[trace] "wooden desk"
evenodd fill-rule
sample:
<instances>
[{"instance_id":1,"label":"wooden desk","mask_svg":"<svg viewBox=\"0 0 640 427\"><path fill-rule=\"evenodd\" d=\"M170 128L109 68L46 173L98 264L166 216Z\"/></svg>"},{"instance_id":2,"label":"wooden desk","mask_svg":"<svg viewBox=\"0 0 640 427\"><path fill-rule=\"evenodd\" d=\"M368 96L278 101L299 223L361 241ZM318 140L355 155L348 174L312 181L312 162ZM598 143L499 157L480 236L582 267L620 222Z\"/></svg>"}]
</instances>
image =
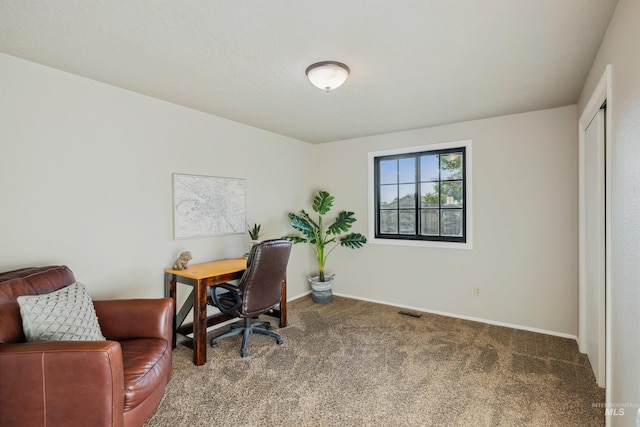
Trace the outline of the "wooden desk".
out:
<instances>
[{"instance_id":1,"label":"wooden desk","mask_svg":"<svg viewBox=\"0 0 640 427\"><path fill-rule=\"evenodd\" d=\"M193 348L194 354L193 360L195 365L203 365L206 361L207 327L214 325L233 318L221 313L214 316L207 316L206 291L207 287L241 278L246 268L246 258L236 258L191 265L185 270L165 269L165 295L172 298L176 308L177 283L185 284L193 287L191 293L181 308L174 315L173 347L176 347L177 335L181 335L181 343ZM268 314L279 317L280 327L286 327L286 276L283 283L279 310L273 309ZM194 320L192 324L182 325L187 315L194 308ZM187 333L193 333L193 338L188 338Z\"/></svg>"}]
</instances>

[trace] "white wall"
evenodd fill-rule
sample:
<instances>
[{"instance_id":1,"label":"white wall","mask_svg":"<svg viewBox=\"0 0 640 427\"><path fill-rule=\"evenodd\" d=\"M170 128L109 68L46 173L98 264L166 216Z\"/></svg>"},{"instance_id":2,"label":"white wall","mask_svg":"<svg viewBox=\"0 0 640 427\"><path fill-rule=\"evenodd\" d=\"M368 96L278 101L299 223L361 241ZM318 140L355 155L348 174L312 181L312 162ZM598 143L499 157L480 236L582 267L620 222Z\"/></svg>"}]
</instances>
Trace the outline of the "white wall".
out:
<instances>
[{"instance_id":1,"label":"white wall","mask_svg":"<svg viewBox=\"0 0 640 427\"><path fill-rule=\"evenodd\" d=\"M318 164L333 165L320 179L326 189L335 195L340 208L356 211L355 230L367 234L367 152L378 150L468 139L473 140L473 250L466 250L378 245L370 244L355 253L339 247L329 260L327 270L336 272L335 292L359 297L498 322L572 336L577 335L577 110L574 106L337 142L318 146L316 152ZM473 296L473 288L479 286L483 296Z\"/></svg>"},{"instance_id":2,"label":"white wall","mask_svg":"<svg viewBox=\"0 0 640 427\"><path fill-rule=\"evenodd\" d=\"M307 158L314 148L308 144L8 56L0 55L0 271L34 265L67 264L95 297L152 297L164 295L163 270L169 267L181 251L190 250L194 256L193 263L242 255L248 247L247 234L175 240L172 233L172 172L247 179L247 222L263 223L264 239L278 237L290 232L286 213L308 202L311 179L305 163L292 160ZM309 264L302 251L294 251L289 267L289 297L307 292L306 276Z\"/></svg>"},{"instance_id":3,"label":"white wall","mask_svg":"<svg viewBox=\"0 0 640 427\"><path fill-rule=\"evenodd\" d=\"M612 64L612 96L607 105L611 108L612 118L612 141L608 141L612 148L612 182L610 186L612 193L612 249L611 327L612 333L611 372L611 403L627 403L637 406L625 409L625 416L611 416L611 426L635 426L635 418L640 399L640 261L640 63L638 48L640 41L640 2L636 0L620 0L582 93L578 107L581 114L607 64Z\"/></svg>"}]
</instances>

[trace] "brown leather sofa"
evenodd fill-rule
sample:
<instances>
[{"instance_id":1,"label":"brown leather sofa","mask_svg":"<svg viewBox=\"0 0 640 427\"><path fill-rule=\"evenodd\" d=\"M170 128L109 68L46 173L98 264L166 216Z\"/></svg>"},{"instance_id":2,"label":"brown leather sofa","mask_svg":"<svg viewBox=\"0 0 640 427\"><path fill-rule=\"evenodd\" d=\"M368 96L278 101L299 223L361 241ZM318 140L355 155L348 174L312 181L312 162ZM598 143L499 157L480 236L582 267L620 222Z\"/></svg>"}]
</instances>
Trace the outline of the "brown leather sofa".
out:
<instances>
[{"instance_id":1,"label":"brown leather sofa","mask_svg":"<svg viewBox=\"0 0 640 427\"><path fill-rule=\"evenodd\" d=\"M105 341L71 341L25 342L19 306L16 300L18 296L50 293L74 283L77 279L65 265L21 269L0 274L0 426L143 426L154 413L162 398L171 374L172 350L173 301L168 298L94 301L94 306Z\"/></svg>"}]
</instances>

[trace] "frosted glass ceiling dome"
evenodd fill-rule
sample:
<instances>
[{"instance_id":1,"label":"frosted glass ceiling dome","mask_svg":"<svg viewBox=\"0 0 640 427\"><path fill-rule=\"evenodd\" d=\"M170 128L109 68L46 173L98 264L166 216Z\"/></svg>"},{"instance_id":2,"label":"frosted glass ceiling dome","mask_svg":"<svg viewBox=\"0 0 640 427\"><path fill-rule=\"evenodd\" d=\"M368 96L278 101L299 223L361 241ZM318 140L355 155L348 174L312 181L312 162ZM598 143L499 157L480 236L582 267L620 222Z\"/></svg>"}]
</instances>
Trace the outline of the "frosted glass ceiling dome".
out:
<instances>
[{"instance_id":1,"label":"frosted glass ceiling dome","mask_svg":"<svg viewBox=\"0 0 640 427\"><path fill-rule=\"evenodd\" d=\"M350 70L348 66L342 63L334 61L325 61L311 64L306 70L306 74L313 85L328 92L342 85L346 80L350 72Z\"/></svg>"}]
</instances>

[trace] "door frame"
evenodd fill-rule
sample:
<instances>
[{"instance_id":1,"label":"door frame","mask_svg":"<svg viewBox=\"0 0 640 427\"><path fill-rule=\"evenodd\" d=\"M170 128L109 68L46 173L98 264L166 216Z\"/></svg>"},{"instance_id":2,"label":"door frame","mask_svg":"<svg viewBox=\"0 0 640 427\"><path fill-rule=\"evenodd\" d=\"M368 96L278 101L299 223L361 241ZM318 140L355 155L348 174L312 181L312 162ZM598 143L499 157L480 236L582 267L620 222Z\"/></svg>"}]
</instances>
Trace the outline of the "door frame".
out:
<instances>
[{"instance_id":1,"label":"door frame","mask_svg":"<svg viewBox=\"0 0 640 427\"><path fill-rule=\"evenodd\" d=\"M611 362L611 294L612 283L611 266L611 213L612 137L612 115L611 64L606 67L579 120L578 142L579 146L579 251L579 297L578 301L579 305L578 341L579 351L586 354L586 325L586 249L585 240L586 232L585 209L585 132L591 121L605 102L607 106L605 113L605 336L605 394L606 402L610 402Z\"/></svg>"}]
</instances>

